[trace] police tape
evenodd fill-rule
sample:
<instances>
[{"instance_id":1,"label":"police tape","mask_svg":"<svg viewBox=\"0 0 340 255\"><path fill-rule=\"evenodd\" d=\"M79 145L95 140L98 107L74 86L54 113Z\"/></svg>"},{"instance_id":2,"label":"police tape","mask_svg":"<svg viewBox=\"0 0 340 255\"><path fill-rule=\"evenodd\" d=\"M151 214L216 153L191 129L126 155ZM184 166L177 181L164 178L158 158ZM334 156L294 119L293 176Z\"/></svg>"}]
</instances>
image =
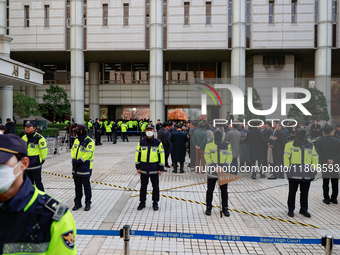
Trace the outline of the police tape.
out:
<instances>
[{"instance_id":1,"label":"police tape","mask_svg":"<svg viewBox=\"0 0 340 255\"><path fill-rule=\"evenodd\" d=\"M238 242L245 242L268 243L278 243L285 244L283 243L296 244L315 244L322 245L322 238L310 239L291 238L273 237L244 236L226 235L200 234L173 232L145 231L141 230L130 230L130 235L134 236L157 237L168 238L195 239L206 240L227 241ZM77 230L77 235L89 235L112 236L120 236L120 231L114 230L88 230L81 229ZM340 239L334 239L334 245L340 245Z\"/></svg>"},{"instance_id":2,"label":"police tape","mask_svg":"<svg viewBox=\"0 0 340 255\"><path fill-rule=\"evenodd\" d=\"M310 224L298 222L286 220L270 216L254 213L244 211L228 208L231 211L252 216L256 216L262 218L288 223L303 226L315 228L321 228L317 226ZM204 203L192 200L175 197L166 195L160 194L161 197L163 197L176 200L181 201L197 204L201 205L206 206L206 203ZM128 191L141 192L138 190L129 188L117 185L105 183L94 181L89 181L92 183L108 186L126 190ZM74 179L72 177L53 173L42 171L42 173L53 175L70 179ZM213 207L220 209L222 208L219 206L213 205ZM147 192L148 194L152 194L152 192Z\"/></svg>"}]
</instances>

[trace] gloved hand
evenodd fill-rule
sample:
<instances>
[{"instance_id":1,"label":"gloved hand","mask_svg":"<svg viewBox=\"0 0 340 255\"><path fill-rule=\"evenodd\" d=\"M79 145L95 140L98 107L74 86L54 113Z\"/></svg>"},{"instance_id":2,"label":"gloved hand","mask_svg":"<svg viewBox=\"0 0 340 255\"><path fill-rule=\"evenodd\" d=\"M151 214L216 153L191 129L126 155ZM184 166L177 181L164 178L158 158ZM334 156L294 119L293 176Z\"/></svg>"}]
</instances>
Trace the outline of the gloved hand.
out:
<instances>
[{"instance_id":1,"label":"gloved hand","mask_svg":"<svg viewBox=\"0 0 340 255\"><path fill-rule=\"evenodd\" d=\"M45 162L45 160L42 160L41 164L44 164Z\"/></svg>"}]
</instances>

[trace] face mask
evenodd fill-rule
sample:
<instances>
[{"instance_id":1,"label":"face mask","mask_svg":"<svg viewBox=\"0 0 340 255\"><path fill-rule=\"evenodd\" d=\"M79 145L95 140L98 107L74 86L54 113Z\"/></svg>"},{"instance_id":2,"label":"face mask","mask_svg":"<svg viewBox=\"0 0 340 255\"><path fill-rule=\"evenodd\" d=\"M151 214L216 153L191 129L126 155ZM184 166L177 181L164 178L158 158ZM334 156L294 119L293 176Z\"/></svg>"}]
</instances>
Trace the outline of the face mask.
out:
<instances>
[{"instance_id":1,"label":"face mask","mask_svg":"<svg viewBox=\"0 0 340 255\"><path fill-rule=\"evenodd\" d=\"M153 132L151 131L147 131L146 134L146 136L151 137L153 136Z\"/></svg>"},{"instance_id":2,"label":"face mask","mask_svg":"<svg viewBox=\"0 0 340 255\"><path fill-rule=\"evenodd\" d=\"M15 179L20 175L22 171L21 171L16 175L14 175L14 169L19 165L21 161L19 161L14 167L10 167L10 166L4 164L0 164L0 194L4 193L9 190L9 189L12 185Z\"/></svg>"},{"instance_id":3,"label":"face mask","mask_svg":"<svg viewBox=\"0 0 340 255\"><path fill-rule=\"evenodd\" d=\"M305 133L307 132L303 131L299 131L298 133L297 131L296 138L300 141L304 141L305 137Z\"/></svg>"}]
</instances>

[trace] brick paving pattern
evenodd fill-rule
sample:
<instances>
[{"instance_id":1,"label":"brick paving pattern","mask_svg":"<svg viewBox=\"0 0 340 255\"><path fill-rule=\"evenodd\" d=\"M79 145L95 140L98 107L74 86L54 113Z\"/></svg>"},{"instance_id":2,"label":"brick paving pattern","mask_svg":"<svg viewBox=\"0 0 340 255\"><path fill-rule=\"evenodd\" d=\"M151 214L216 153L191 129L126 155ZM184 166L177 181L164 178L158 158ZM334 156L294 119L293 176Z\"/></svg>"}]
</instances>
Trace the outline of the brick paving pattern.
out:
<instances>
[{"instance_id":1,"label":"brick paving pattern","mask_svg":"<svg viewBox=\"0 0 340 255\"><path fill-rule=\"evenodd\" d=\"M292 238L320 238L327 233L333 235L336 239L340 239L340 224L339 219L340 205L326 205L322 203L322 180L320 175L312 182L309 197L309 208L312 218L308 219L299 214L299 190L297 194L295 217L290 219L287 214L288 180L284 179L273 180L261 179L252 180L247 176L229 184L229 208L244 211L261 214L287 220L319 226L320 229L276 221L231 211L230 217L220 218L219 209L214 208L211 217L204 215L205 206L197 204L161 197L159 205L160 210L155 213L152 209L151 195L148 195L147 206L143 211L136 211L139 201L138 192L92 183L92 209L87 213L82 208L77 211L71 211L75 219L78 229L109 230L117 230L128 224L134 230L161 231L193 233ZM284 244L277 244L223 241L179 239L132 236L130 240L130 254L146 255L151 254L231 254L235 255L248 254L280 254L284 255L297 254L325 254L322 245ZM119 138L117 144L108 143L104 138L103 145L95 148L94 166L91 180L111 184L117 185L140 190L139 176L135 171L134 158L137 141L137 137L129 137L130 142L123 142ZM78 253L85 255L94 255L123 254L123 240L118 237L92 236L78 235L76 242ZM43 174L43 182L47 193L68 204L69 208L73 208L74 190L74 180L52 175ZM193 173L186 166L184 174L173 174L171 168L160 176L160 190L168 189L198 183L205 183L206 175ZM71 176L71 164L70 153L64 151L57 155L49 155L43 167L43 171L62 175ZM206 184L201 184L161 192L161 194L205 203ZM216 187L213 204L220 205L218 191ZM336 245L333 254L340 254L340 247ZM151 182L147 191L152 191Z\"/></svg>"}]
</instances>

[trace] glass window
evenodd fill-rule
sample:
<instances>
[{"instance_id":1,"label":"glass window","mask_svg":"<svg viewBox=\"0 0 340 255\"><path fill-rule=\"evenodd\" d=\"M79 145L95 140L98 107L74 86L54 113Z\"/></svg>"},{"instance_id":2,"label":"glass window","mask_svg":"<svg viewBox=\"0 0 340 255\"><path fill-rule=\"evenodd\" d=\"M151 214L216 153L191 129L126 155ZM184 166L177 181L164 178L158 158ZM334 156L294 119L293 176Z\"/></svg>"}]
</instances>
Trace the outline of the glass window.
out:
<instances>
[{"instance_id":1,"label":"glass window","mask_svg":"<svg viewBox=\"0 0 340 255\"><path fill-rule=\"evenodd\" d=\"M129 5L128 3L124 3L124 23L123 21L124 26L128 26L129 24Z\"/></svg>"},{"instance_id":2,"label":"glass window","mask_svg":"<svg viewBox=\"0 0 340 255\"><path fill-rule=\"evenodd\" d=\"M25 5L24 8L24 27L29 27L29 5Z\"/></svg>"},{"instance_id":3,"label":"glass window","mask_svg":"<svg viewBox=\"0 0 340 255\"><path fill-rule=\"evenodd\" d=\"M216 79L216 62L202 62L204 63L200 63L200 79L204 79L202 80L209 79Z\"/></svg>"},{"instance_id":4,"label":"glass window","mask_svg":"<svg viewBox=\"0 0 340 255\"><path fill-rule=\"evenodd\" d=\"M206 25L210 25L211 23L211 2L206 2Z\"/></svg>"},{"instance_id":5,"label":"glass window","mask_svg":"<svg viewBox=\"0 0 340 255\"><path fill-rule=\"evenodd\" d=\"M297 23L297 0L292 0L291 7L291 23Z\"/></svg>"},{"instance_id":6,"label":"glass window","mask_svg":"<svg viewBox=\"0 0 340 255\"><path fill-rule=\"evenodd\" d=\"M49 18L50 14L49 13L50 7L49 5L45 5L44 8L44 27L49 27Z\"/></svg>"},{"instance_id":7,"label":"glass window","mask_svg":"<svg viewBox=\"0 0 340 255\"><path fill-rule=\"evenodd\" d=\"M228 5L228 48L232 48L232 0L229 0Z\"/></svg>"},{"instance_id":8,"label":"glass window","mask_svg":"<svg viewBox=\"0 0 340 255\"><path fill-rule=\"evenodd\" d=\"M318 0L315 0L315 19L314 34L314 47L317 48L317 40L318 24Z\"/></svg>"},{"instance_id":9,"label":"glass window","mask_svg":"<svg viewBox=\"0 0 340 255\"><path fill-rule=\"evenodd\" d=\"M181 83L185 83L188 81L187 66L187 62L183 62L181 63L171 63L171 82L172 84Z\"/></svg>"},{"instance_id":10,"label":"glass window","mask_svg":"<svg viewBox=\"0 0 340 255\"><path fill-rule=\"evenodd\" d=\"M132 83L139 84L147 84L148 78L148 63L133 63L132 66Z\"/></svg>"},{"instance_id":11,"label":"glass window","mask_svg":"<svg viewBox=\"0 0 340 255\"><path fill-rule=\"evenodd\" d=\"M103 4L103 26L108 26L108 4Z\"/></svg>"},{"instance_id":12,"label":"glass window","mask_svg":"<svg viewBox=\"0 0 340 255\"><path fill-rule=\"evenodd\" d=\"M274 0L270 0L269 3L269 24L273 24L274 22Z\"/></svg>"},{"instance_id":13,"label":"glass window","mask_svg":"<svg viewBox=\"0 0 340 255\"><path fill-rule=\"evenodd\" d=\"M189 25L189 11L190 3L188 2L184 2L184 25Z\"/></svg>"},{"instance_id":14,"label":"glass window","mask_svg":"<svg viewBox=\"0 0 340 255\"><path fill-rule=\"evenodd\" d=\"M121 84L132 84L132 76L131 67L131 63L122 63L121 66Z\"/></svg>"},{"instance_id":15,"label":"glass window","mask_svg":"<svg viewBox=\"0 0 340 255\"><path fill-rule=\"evenodd\" d=\"M59 84L67 84L67 74L66 63L59 63L57 64L56 75L56 83Z\"/></svg>"},{"instance_id":16,"label":"glass window","mask_svg":"<svg viewBox=\"0 0 340 255\"><path fill-rule=\"evenodd\" d=\"M104 66L104 79L103 83L106 84L120 84L120 76L121 64L119 63L105 63Z\"/></svg>"},{"instance_id":17,"label":"glass window","mask_svg":"<svg viewBox=\"0 0 340 255\"><path fill-rule=\"evenodd\" d=\"M192 63L188 63L188 80L190 83L192 79L198 79L199 77L199 72L198 63L196 62L190 62Z\"/></svg>"},{"instance_id":18,"label":"glass window","mask_svg":"<svg viewBox=\"0 0 340 255\"><path fill-rule=\"evenodd\" d=\"M250 0L247 0L246 5L246 48L250 48L251 32L250 26L251 16L251 4Z\"/></svg>"},{"instance_id":19,"label":"glass window","mask_svg":"<svg viewBox=\"0 0 340 255\"><path fill-rule=\"evenodd\" d=\"M336 47L337 45L337 23L338 17L337 19L338 13L338 2L337 0L333 0L332 13L333 28L332 41L332 47Z\"/></svg>"},{"instance_id":20,"label":"glass window","mask_svg":"<svg viewBox=\"0 0 340 255\"><path fill-rule=\"evenodd\" d=\"M56 65L53 63L42 63L44 64L40 64L40 69L44 72L45 72L43 76L44 84L55 84L56 76L55 78L56 69Z\"/></svg>"},{"instance_id":21,"label":"glass window","mask_svg":"<svg viewBox=\"0 0 340 255\"><path fill-rule=\"evenodd\" d=\"M6 32L8 36L9 34L9 0L5 1L7 2L7 16L6 14L7 23L6 28L7 28Z\"/></svg>"}]
</instances>

